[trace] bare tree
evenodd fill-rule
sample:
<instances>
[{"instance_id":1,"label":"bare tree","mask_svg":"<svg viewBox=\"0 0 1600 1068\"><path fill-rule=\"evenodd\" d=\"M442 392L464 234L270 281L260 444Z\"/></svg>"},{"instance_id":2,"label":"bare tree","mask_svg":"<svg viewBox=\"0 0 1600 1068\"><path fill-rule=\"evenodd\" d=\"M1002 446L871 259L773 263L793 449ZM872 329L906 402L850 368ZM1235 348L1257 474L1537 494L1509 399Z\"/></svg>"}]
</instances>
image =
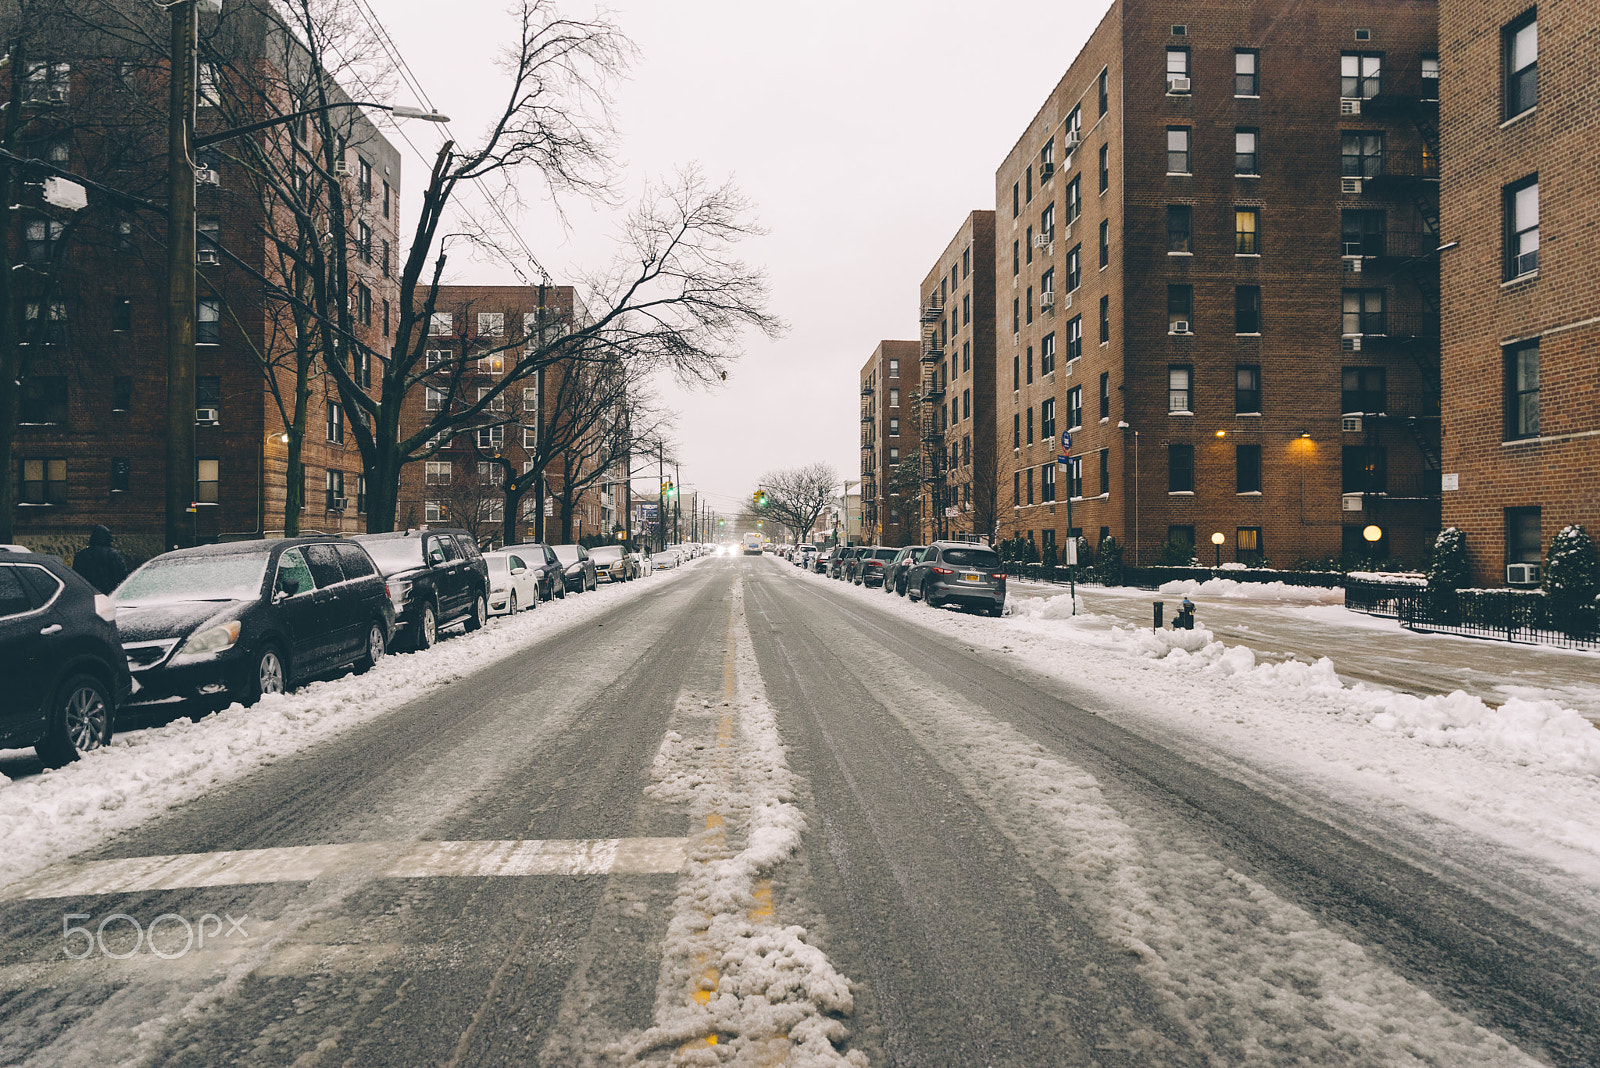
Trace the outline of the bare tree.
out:
<instances>
[{"instance_id":1,"label":"bare tree","mask_svg":"<svg viewBox=\"0 0 1600 1068\"><path fill-rule=\"evenodd\" d=\"M760 487L766 494L765 512L790 531L794 539L803 538L826 508L836 499L836 491L842 485L836 471L826 463L816 462L799 468L770 472L761 478Z\"/></svg>"}]
</instances>

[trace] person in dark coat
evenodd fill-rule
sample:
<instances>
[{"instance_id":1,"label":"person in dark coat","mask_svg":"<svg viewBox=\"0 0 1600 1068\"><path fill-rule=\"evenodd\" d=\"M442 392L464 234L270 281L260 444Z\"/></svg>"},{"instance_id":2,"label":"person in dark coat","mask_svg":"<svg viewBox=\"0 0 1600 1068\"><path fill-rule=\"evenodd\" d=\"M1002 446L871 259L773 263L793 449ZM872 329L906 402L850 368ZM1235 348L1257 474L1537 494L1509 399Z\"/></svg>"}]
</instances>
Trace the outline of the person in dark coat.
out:
<instances>
[{"instance_id":1,"label":"person in dark coat","mask_svg":"<svg viewBox=\"0 0 1600 1068\"><path fill-rule=\"evenodd\" d=\"M89 546L76 554L71 567L103 594L110 594L127 575L127 568L121 553L113 547L111 530L103 525L96 525L91 532Z\"/></svg>"}]
</instances>

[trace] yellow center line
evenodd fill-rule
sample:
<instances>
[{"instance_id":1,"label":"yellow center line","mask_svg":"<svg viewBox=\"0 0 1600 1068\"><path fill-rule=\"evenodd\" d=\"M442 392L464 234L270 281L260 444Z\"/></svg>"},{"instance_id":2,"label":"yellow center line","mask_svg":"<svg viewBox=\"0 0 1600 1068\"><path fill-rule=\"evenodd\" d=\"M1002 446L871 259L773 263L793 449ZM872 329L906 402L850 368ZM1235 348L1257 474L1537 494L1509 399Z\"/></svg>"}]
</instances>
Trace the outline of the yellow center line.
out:
<instances>
[{"instance_id":1,"label":"yellow center line","mask_svg":"<svg viewBox=\"0 0 1600 1068\"><path fill-rule=\"evenodd\" d=\"M772 880L764 879L756 882L751 890L757 904L748 911L748 918L753 922L758 922L769 919L773 916L772 891Z\"/></svg>"}]
</instances>

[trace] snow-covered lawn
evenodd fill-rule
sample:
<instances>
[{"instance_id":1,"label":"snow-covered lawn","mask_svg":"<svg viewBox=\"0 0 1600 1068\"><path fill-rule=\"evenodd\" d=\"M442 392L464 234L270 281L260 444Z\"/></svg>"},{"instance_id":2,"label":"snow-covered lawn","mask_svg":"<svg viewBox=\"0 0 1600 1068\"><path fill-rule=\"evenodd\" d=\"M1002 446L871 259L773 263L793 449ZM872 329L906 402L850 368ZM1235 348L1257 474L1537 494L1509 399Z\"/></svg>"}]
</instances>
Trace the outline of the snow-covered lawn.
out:
<instances>
[{"instance_id":1,"label":"snow-covered lawn","mask_svg":"<svg viewBox=\"0 0 1600 1068\"><path fill-rule=\"evenodd\" d=\"M1019 669L1056 677L1072 685L1078 704L1291 801L1330 814L1353 810L1398 829L1399 838L1418 832L1455 850L1477 848L1485 838L1579 881L1589 907L1600 910L1600 731L1568 703L1542 696L1513 696L1495 705L1463 692L1420 698L1375 685L1345 683L1330 658L1264 664L1249 646L1222 644L1207 630L1157 632L1084 611L1081 591L1077 616L1065 591L1048 596L1011 596L1008 616L996 620L939 609L796 570L797 580L813 582L987 650L1015 657ZM1277 599L1296 613L1339 611L1317 604L1328 592L1288 587L1274 590L1223 581L1204 584L1206 597L1243 596ZM1493 665L1495 645L1462 644L1483 662ZM1160 592L1170 603L1189 590L1177 586ZM1600 693L1576 695L1600 701Z\"/></svg>"},{"instance_id":2,"label":"snow-covered lawn","mask_svg":"<svg viewBox=\"0 0 1600 1068\"><path fill-rule=\"evenodd\" d=\"M369 673L314 682L288 694L268 696L249 709L236 705L196 721L183 718L162 726L116 734L111 744L66 767L12 780L0 774L0 888L69 855L102 845L114 836L175 805L200 796L251 771L376 718L419 697L514 654L534 642L573 627L619 603L670 583L686 569L678 568L634 583L602 586L595 592L554 600L513 617L496 617L482 631L451 637L428 651L387 656Z\"/></svg>"}]
</instances>

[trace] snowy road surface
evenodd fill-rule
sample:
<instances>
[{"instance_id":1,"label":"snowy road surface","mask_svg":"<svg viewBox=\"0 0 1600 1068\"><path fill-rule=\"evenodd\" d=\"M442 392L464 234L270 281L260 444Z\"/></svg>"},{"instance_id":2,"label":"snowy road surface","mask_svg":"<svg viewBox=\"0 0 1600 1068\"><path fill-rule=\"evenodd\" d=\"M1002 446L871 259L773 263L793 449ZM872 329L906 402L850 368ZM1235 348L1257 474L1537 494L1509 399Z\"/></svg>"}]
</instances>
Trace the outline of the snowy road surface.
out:
<instances>
[{"instance_id":1,"label":"snowy road surface","mask_svg":"<svg viewBox=\"0 0 1600 1068\"><path fill-rule=\"evenodd\" d=\"M1600 1048L1600 746L1577 714L1551 703L1436 704L1340 686L1330 665L1257 665L1246 649L1115 631L1042 610L998 621L933 610L803 573L771 558L731 558L577 599L263 706L150 732L65 770L0 782L0 826L18 847L0 865L0 1063L38 1065L878 1064L883 1065L1597 1065ZM271 724L251 762L250 715Z\"/></svg>"}]
</instances>

